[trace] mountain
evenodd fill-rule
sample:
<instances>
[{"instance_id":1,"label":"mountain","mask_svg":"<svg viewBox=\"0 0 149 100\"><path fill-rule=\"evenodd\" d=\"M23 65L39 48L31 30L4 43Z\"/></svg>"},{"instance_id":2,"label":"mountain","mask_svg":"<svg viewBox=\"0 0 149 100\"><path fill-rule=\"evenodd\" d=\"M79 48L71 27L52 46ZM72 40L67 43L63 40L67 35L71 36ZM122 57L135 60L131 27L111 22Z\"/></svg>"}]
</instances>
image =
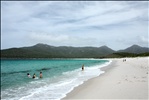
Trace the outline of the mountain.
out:
<instances>
[{"instance_id":1,"label":"mountain","mask_svg":"<svg viewBox=\"0 0 149 100\"><path fill-rule=\"evenodd\" d=\"M40 43L33 46L27 47L17 48L13 48L1 50L1 58L103 58L124 57L128 57L145 56L149 56L149 48L143 47L137 46L139 45L134 45L123 50L115 51L110 48L106 46L96 47L78 47L64 46L60 46L58 47L45 44L42 44Z\"/></svg>"},{"instance_id":2,"label":"mountain","mask_svg":"<svg viewBox=\"0 0 149 100\"><path fill-rule=\"evenodd\" d=\"M136 54L149 52L149 48L145 47L143 47L136 45L132 45L131 47L125 48L127 49L116 51L119 52L123 52L132 53L136 53Z\"/></svg>"},{"instance_id":3,"label":"mountain","mask_svg":"<svg viewBox=\"0 0 149 100\"><path fill-rule=\"evenodd\" d=\"M75 47L65 46L61 46L57 47L39 43L39 44L34 45L34 46L18 48L13 48L2 50L1 51L1 58L99 58L99 57L107 55L115 52L115 51L111 49L106 46L98 47Z\"/></svg>"}]
</instances>

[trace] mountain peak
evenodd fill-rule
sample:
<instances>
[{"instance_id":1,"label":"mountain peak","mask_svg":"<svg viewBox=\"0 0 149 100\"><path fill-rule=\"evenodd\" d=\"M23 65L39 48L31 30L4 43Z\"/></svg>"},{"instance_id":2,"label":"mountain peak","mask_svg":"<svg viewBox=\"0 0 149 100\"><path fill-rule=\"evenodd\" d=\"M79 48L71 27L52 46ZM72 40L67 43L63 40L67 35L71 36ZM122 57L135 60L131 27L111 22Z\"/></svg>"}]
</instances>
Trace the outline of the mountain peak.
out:
<instances>
[{"instance_id":1,"label":"mountain peak","mask_svg":"<svg viewBox=\"0 0 149 100\"><path fill-rule=\"evenodd\" d=\"M140 46L135 44L136 45L133 45L123 50L119 50L118 52L122 52L135 53L142 53L149 52L149 48L143 47Z\"/></svg>"},{"instance_id":2,"label":"mountain peak","mask_svg":"<svg viewBox=\"0 0 149 100\"><path fill-rule=\"evenodd\" d=\"M40 43L37 44L33 46L36 47L53 47L51 46L46 44Z\"/></svg>"},{"instance_id":3,"label":"mountain peak","mask_svg":"<svg viewBox=\"0 0 149 100\"><path fill-rule=\"evenodd\" d=\"M34 46L41 46L46 45L48 44L39 43Z\"/></svg>"},{"instance_id":4,"label":"mountain peak","mask_svg":"<svg viewBox=\"0 0 149 100\"><path fill-rule=\"evenodd\" d=\"M98 47L106 50L110 50L115 51L113 50L107 46L106 45L102 45L104 46Z\"/></svg>"},{"instance_id":5,"label":"mountain peak","mask_svg":"<svg viewBox=\"0 0 149 100\"><path fill-rule=\"evenodd\" d=\"M141 46L135 44L130 47L139 47Z\"/></svg>"},{"instance_id":6,"label":"mountain peak","mask_svg":"<svg viewBox=\"0 0 149 100\"><path fill-rule=\"evenodd\" d=\"M108 46L104 45L99 48L110 48Z\"/></svg>"}]
</instances>

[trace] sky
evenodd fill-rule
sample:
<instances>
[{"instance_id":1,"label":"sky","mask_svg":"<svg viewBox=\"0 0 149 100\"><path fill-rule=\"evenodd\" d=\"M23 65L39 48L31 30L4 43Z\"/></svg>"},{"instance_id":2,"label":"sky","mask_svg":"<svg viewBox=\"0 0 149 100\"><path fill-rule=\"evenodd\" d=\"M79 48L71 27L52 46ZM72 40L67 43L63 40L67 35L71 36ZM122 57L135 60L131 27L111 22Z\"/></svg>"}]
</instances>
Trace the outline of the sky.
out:
<instances>
[{"instance_id":1,"label":"sky","mask_svg":"<svg viewBox=\"0 0 149 100\"><path fill-rule=\"evenodd\" d=\"M107 46L114 50L118 50L127 48L134 44L139 45L143 47L148 47L149 36L149 28L148 24L149 20L149 10L148 1L1 1L1 49L5 49L15 47L22 47L31 46L40 43L46 44L54 46L64 46L83 47L87 46L98 47L106 45Z\"/></svg>"}]
</instances>

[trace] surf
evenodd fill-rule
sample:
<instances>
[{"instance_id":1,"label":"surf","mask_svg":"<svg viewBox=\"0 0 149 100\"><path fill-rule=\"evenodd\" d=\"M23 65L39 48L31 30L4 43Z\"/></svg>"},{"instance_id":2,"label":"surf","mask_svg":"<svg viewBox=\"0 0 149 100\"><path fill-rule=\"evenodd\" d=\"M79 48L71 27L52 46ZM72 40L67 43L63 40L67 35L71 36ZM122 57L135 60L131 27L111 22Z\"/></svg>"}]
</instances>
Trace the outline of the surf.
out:
<instances>
[{"instance_id":1,"label":"surf","mask_svg":"<svg viewBox=\"0 0 149 100\"><path fill-rule=\"evenodd\" d=\"M98 76L104 72L100 70L100 68L105 66L111 62L107 60L92 60L86 59L80 60L82 59L69 60L63 59L61 60L45 60L47 61L39 60L30 60L26 62L26 61L21 61L21 63L19 66L9 65L6 60L6 62L5 62L7 66L5 66L5 64L1 65L7 67L8 67L8 65L16 68L20 67L20 74L19 71L12 70L13 74L6 73L9 74L6 76L2 74L2 91L1 90L2 95L2 99L18 99L22 100L29 99L52 99L57 100L64 97L65 95L71 91L77 86L81 84L85 81L91 78ZM30 69L30 73L31 77L35 72L38 79L36 79L28 78L26 74ZM15 80L14 82L15 84L14 85L10 84L14 81L12 80L6 80L8 78L12 77L12 74ZM39 71L42 71L43 75L43 78L39 78ZM83 72L81 68L81 67L83 63L85 66ZM38 66L33 69L29 68L34 65ZM13 63L20 63L20 62L19 62L15 60ZM26 65L31 65L25 68L24 67L24 66L28 66ZM4 83L8 83L5 86ZM21 71L22 69L25 71ZM9 71L6 72L10 72L10 69ZM18 73L13 73L16 72ZM7 86L10 85L9 87Z\"/></svg>"}]
</instances>

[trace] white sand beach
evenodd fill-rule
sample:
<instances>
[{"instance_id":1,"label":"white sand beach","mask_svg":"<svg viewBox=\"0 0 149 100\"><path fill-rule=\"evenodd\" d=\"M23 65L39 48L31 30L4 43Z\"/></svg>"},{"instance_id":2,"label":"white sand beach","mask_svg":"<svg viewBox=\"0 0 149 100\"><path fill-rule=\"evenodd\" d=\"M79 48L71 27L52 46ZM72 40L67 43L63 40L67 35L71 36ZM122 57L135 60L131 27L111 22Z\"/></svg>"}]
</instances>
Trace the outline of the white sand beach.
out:
<instances>
[{"instance_id":1,"label":"white sand beach","mask_svg":"<svg viewBox=\"0 0 149 100\"><path fill-rule=\"evenodd\" d=\"M105 73L95 78L89 80L85 82L81 85L75 88L74 89L74 90L67 94L65 98L61 99L63 100L70 99L68 100L79 99L121 99L137 99L148 100L148 78L149 72L148 70L149 66L149 62L148 64L149 57L140 58L142 57L138 58L126 58L126 60L124 63L122 58L120 59L112 59L112 63L108 66L104 68L101 69L105 71Z\"/></svg>"}]
</instances>

